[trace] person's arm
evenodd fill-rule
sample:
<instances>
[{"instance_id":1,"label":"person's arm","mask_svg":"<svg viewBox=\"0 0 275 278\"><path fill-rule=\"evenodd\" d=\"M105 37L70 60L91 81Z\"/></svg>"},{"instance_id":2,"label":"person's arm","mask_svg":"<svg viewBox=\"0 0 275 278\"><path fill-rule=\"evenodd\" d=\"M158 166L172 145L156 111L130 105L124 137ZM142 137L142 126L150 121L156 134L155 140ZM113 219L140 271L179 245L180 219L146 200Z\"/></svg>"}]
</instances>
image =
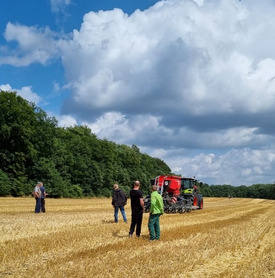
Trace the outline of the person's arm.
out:
<instances>
[{"instance_id":1,"label":"person's arm","mask_svg":"<svg viewBox=\"0 0 275 278\"><path fill-rule=\"evenodd\" d=\"M153 213L154 211L155 205L156 207L156 200L157 202L156 197L154 194L151 194L151 202L150 209L150 213Z\"/></svg>"},{"instance_id":2,"label":"person's arm","mask_svg":"<svg viewBox=\"0 0 275 278\"><path fill-rule=\"evenodd\" d=\"M140 204L143 209L144 207L144 202L143 198L140 198Z\"/></svg>"},{"instance_id":3,"label":"person's arm","mask_svg":"<svg viewBox=\"0 0 275 278\"><path fill-rule=\"evenodd\" d=\"M114 208L115 198L115 192L113 189L112 196L112 202L111 203Z\"/></svg>"},{"instance_id":4,"label":"person's arm","mask_svg":"<svg viewBox=\"0 0 275 278\"><path fill-rule=\"evenodd\" d=\"M125 193L124 192L125 205L127 204L127 197Z\"/></svg>"},{"instance_id":5,"label":"person's arm","mask_svg":"<svg viewBox=\"0 0 275 278\"><path fill-rule=\"evenodd\" d=\"M37 197L39 197L38 193L38 189L36 188L35 187L34 192L35 197L39 198Z\"/></svg>"},{"instance_id":6,"label":"person's arm","mask_svg":"<svg viewBox=\"0 0 275 278\"><path fill-rule=\"evenodd\" d=\"M160 209L162 215L164 212L163 199L161 195L159 199L160 205Z\"/></svg>"}]
</instances>

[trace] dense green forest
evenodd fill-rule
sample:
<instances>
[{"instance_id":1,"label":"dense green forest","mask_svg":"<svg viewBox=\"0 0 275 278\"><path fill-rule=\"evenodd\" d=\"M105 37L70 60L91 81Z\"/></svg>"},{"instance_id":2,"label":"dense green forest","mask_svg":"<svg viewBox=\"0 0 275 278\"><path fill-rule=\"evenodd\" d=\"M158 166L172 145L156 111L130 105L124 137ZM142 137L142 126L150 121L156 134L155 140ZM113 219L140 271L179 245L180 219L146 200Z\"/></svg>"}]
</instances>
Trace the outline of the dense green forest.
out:
<instances>
[{"instance_id":1,"label":"dense green forest","mask_svg":"<svg viewBox=\"0 0 275 278\"><path fill-rule=\"evenodd\" d=\"M150 180L161 174L172 174L171 170L165 162L158 158L154 158L141 152L137 146L119 145L106 139L100 140L87 126L77 126L65 128L58 127L56 119L48 116L45 112L34 104L27 101L13 92L0 91L0 196L26 196L30 195L37 181L43 181L50 196L57 197L110 196L113 184L118 183L127 193L135 180L140 180L145 194L149 192ZM201 183L200 190L205 196L222 197L230 195L236 197L268 198L275 199L275 185L258 185L234 187L229 185L211 186Z\"/></svg>"},{"instance_id":2,"label":"dense green forest","mask_svg":"<svg viewBox=\"0 0 275 278\"><path fill-rule=\"evenodd\" d=\"M127 192L135 180L139 180L143 186L150 184L150 180L159 174L171 174L170 168L161 160L142 153L136 145L129 146L116 144L107 140L99 140L87 126L77 126L66 128L57 127L57 122L55 118L48 117L44 111L20 97L14 92L8 92L0 91L0 196L19 196L30 195L37 181L43 181L50 196L63 197L104 196L109 196L115 182L119 183Z\"/></svg>"}]
</instances>

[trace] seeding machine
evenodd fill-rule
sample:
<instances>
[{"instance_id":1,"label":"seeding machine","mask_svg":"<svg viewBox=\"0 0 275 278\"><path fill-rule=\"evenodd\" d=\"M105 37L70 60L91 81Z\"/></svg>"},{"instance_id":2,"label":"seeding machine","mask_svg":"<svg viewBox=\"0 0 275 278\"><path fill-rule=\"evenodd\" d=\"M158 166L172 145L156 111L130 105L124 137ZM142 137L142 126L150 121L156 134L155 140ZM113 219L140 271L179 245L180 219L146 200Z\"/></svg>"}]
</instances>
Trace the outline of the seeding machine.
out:
<instances>
[{"instance_id":1,"label":"seeding machine","mask_svg":"<svg viewBox=\"0 0 275 278\"><path fill-rule=\"evenodd\" d=\"M198 181L194 178L188 178L170 175L162 175L157 177L153 180L151 180L151 185L156 185L158 189L159 194L161 194L163 198L164 206L164 213L180 213L189 212L196 209L203 209L203 196L198 193ZM150 212L150 195L147 195L144 200L144 208L145 212Z\"/></svg>"}]
</instances>

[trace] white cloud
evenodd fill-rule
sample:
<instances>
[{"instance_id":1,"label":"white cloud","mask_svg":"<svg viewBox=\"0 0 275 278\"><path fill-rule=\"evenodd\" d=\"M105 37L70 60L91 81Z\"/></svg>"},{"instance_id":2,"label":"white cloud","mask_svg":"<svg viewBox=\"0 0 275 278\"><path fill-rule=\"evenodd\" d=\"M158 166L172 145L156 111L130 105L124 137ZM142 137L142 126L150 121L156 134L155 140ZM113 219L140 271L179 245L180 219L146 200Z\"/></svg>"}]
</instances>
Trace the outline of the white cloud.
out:
<instances>
[{"instance_id":1,"label":"white cloud","mask_svg":"<svg viewBox=\"0 0 275 278\"><path fill-rule=\"evenodd\" d=\"M85 15L80 30L74 30L73 39L62 44L63 52L63 61L73 94L72 111L79 109L87 111L80 118L81 122L86 124L101 138L105 138L130 145L134 143L151 155L163 158L173 170L187 176L195 175L214 183L230 183L235 184L259 182L272 171L272 160L266 162L265 157L273 151L263 149L273 140L273 136L261 132L262 128L269 130L266 118L275 108L275 55L273 51L275 30L271 9L275 13L275 8L269 2L259 4L255 1L248 4L233 0L215 1L170 1L161 1L144 12L138 10L129 16L118 9L111 11L90 12ZM90 120L92 114L101 116ZM201 150L200 154L193 154Z\"/></svg>"},{"instance_id":2,"label":"white cloud","mask_svg":"<svg viewBox=\"0 0 275 278\"><path fill-rule=\"evenodd\" d=\"M56 118L58 122L58 126L63 127L72 127L77 125L77 122L73 116L69 115L55 115L54 117Z\"/></svg>"},{"instance_id":3,"label":"white cloud","mask_svg":"<svg viewBox=\"0 0 275 278\"><path fill-rule=\"evenodd\" d=\"M140 143L141 144L146 141L150 138L155 136L159 131L159 123L157 118L149 115L142 115L135 117L131 119L126 119L126 116L116 112L108 112L100 117L93 123L85 121L80 124L86 125L90 127L93 133L95 133L101 138L106 138L119 143L124 144L130 144L130 142ZM169 131L164 127L165 131Z\"/></svg>"},{"instance_id":4,"label":"white cloud","mask_svg":"<svg viewBox=\"0 0 275 278\"><path fill-rule=\"evenodd\" d=\"M230 128L214 132L204 131L194 131L188 128L184 127L177 130L162 125L160 119L151 115L141 115L128 117L120 113L114 112L108 112L98 118L94 123L86 121L81 122L81 124L89 126L93 132L97 134L100 138L108 138L122 144L129 144L134 141L137 145L154 147L157 143L157 145L170 148L185 148L216 149L241 148L249 145L260 146L264 145L268 140L272 140L272 137L259 133L256 128Z\"/></svg>"},{"instance_id":5,"label":"white cloud","mask_svg":"<svg viewBox=\"0 0 275 278\"><path fill-rule=\"evenodd\" d=\"M51 11L54 13L57 13L61 11L64 11L65 7L66 7L72 4L72 1L70 0L50 0L51 7Z\"/></svg>"},{"instance_id":6,"label":"white cloud","mask_svg":"<svg viewBox=\"0 0 275 278\"><path fill-rule=\"evenodd\" d=\"M272 19L270 14L265 18L265 22L259 22L259 12L234 1L208 1L197 5L191 1L172 1L160 2L153 7L143 12L137 11L129 17L120 10L93 12L86 14L80 30L74 30L73 40L64 45L63 60L65 67L74 95L74 100L78 105L89 106L91 110L95 109L114 110L120 111L131 101L143 112L154 114L153 110L162 109L175 113L174 108L175 103L184 107L186 112L191 114L226 113L230 114L242 111L255 113L261 111L274 109L275 104L274 92L275 60L275 54L266 45L265 48L270 54L268 58L263 56L261 49L256 49L261 35L260 31L255 33L254 23L255 17L258 24L257 29L264 31L269 36L264 39L267 45L274 45L275 41L273 34L275 30L269 23ZM267 22L268 30L264 30ZM249 43L244 38L249 38ZM149 105L143 105L146 101Z\"/></svg>"},{"instance_id":7,"label":"white cloud","mask_svg":"<svg viewBox=\"0 0 275 278\"><path fill-rule=\"evenodd\" d=\"M4 84L0 85L0 90L7 91L12 91L12 89L10 85L8 84Z\"/></svg>"},{"instance_id":8,"label":"white cloud","mask_svg":"<svg viewBox=\"0 0 275 278\"><path fill-rule=\"evenodd\" d=\"M32 87L30 86L25 86L20 89L15 90L17 91L19 95L31 102L34 102L37 106L41 100L41 97L32 91Z\"/></svg>"},{"instance_id":9,"label":"white cloud","mask_svg":"<svg viewBox=\"0 0 275 278\"><path fill-rule=\"evenodd\" d=\"M42 100L41 98L38 94L32 91L32 87L30 86L25 86L19 89L16 89L12 88L10 84L0 84L0 90L11 92L17 92L17 94L30 102L32 102L36 104L37 106L41 101Z\"/></svg>"},{"instance_id":10,"label":"white cloud","mask_svg":"<svg viewBox=\"0 0 275 278\"><path fill-rule=\"evenodd\" d=\"M129 129L128 124L127 126L127 121L123 115L119 113L108 112L97 119L95 123L83 122L82 121L82 125L85 125L90 127L92 131L92 132L97 134L102 138L110 138L108 137L114 138L116 132L118 131L123 135L128 133Z\"/></svg>"},{"instance_id":11,"label":"white cloud","mask_svg":"<svg viewBox=\"0 0 275 278\"><path fill-rule=\"evenodd\" d=\"M162 149L152 151L144 149L152 156L159 157L168 163L173 172L188 177L196 176L196 178L211 185L212 184L230 184L235 186L244 185L249 185L259 183L273 183L275 180L274 173L275 155L274 148L263 150L253 150L249 148L245 148L243 149L233 149L221 154L205 153L201 153L197 155L188 155L188 150L176 149L169 150L169 149L164 150Z\"/></svg>"},{"instance_id":12,"label":"white cloud","mask_svg":"<svg viewBox=\"0 0 275 278\"><path fill-rule=\"evenodd\" d=\"M58 52L57 43L54 39L55 34L48 28L39 29L35 27L30 27L18 24L8 23L5 31L4 36L7 42L15 41L17 45L14 49L9 49L4 53L0 57L0 65L6 64L16 66L27 66L33 63L40 63L46 65L52 58L56 56Z\"/></svg>"}]
</instances>

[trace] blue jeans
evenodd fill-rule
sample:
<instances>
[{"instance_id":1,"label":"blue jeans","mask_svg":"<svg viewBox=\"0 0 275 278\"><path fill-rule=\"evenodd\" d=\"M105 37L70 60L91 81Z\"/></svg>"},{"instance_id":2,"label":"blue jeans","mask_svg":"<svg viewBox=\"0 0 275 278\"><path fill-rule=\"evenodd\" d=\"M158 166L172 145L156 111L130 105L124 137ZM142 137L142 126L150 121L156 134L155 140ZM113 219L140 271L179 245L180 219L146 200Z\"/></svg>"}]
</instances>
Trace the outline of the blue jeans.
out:
<instances>
[{"instance_id":1,"label":"blue jeans","mask_svg":"<svg viewBox=\"0 0 275 278\"><path fill-rule=\"evenodd\" d=\"M115 223L119 222L118 221L118 214L119 208L123 217L124 222L127 222L126 214L124 208L124 206L115 206L114 211L114 215Z\"/></svg>"},{"instance_id":2,"label":"blue jeans","mask_svg":"<svg viewBox=\"0 0 275 278\"><path fill-rule=\"evenodd\" d=\"M46 212L45 207L45 198L41 198L41 210L44 214Z\"/></svg>"},{"instance_id":3,"label":"blue jeans","mask_svg":"<svg viewBox=\"0 0 275 278\"><path fill-rule=\"evenodd\" d=\"M34 198L36 199L35 212L36 213L40 213L41 209L41 198Z\"/></svg>"}]
</instances>

